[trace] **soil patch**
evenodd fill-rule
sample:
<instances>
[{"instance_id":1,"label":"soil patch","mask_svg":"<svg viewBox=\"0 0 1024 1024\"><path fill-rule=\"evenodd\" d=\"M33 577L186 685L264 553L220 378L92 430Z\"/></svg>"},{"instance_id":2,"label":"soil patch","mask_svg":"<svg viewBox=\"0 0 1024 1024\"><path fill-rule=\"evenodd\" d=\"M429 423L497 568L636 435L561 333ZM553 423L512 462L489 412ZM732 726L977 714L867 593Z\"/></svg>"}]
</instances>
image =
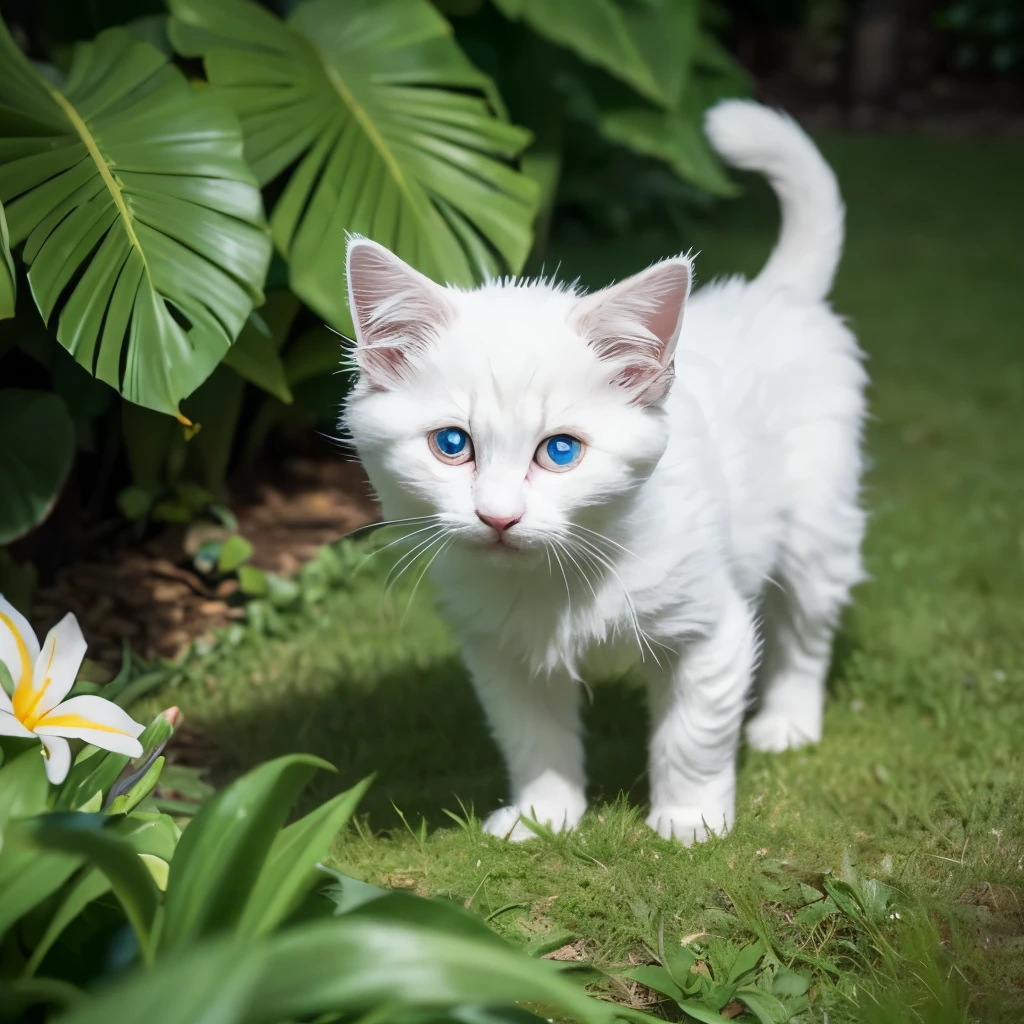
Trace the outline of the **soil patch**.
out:
<instances>
[{"instance_id":1,"label":"soil patch","mask_svg":"<svg viewBox=\"0 0 1024 1024\"><path fill-rule=\"evenodd\" d=\"M60 569L52 584L39 589L32 622L41 636L68 611L76 613L89 647L89 659L116 673L125 641L147 660L178 658L197 637L245 615L232 578L212 586L194 571L186 547L186 528L174 526L143 542L123 540L104 551ZM322 547L377 519L378 512L361 467L331 454L321 456L287 458L275 466L263 466L259 475L236 481L227 504L238 519L239 532L255 546L251 565L282 575L292 575Z\"/></svg>"}]
</instances>

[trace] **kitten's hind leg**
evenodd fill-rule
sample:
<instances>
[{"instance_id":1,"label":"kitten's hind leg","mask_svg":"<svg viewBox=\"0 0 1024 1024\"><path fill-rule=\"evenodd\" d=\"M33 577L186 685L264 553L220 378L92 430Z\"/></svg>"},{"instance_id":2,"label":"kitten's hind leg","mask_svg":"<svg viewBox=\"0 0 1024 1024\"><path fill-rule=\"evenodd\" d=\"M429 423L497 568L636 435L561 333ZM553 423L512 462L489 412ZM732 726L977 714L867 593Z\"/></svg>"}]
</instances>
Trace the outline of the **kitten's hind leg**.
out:
<instances>
[{"instance_id":1,"label":"kitten's hind leg","mask_svg":"<svg viewBox=\"0 0 1024 1024\"><path fill-rule=\"evenodd\" d=\"M672 665L645 665L649 686L652 727L649 768L651 792L651 811L647 823L667 839L673 837L687 845L729 830L734 820L736 751L750 687L757 646L755 626L750 609L740 596L730 592L717 620L707 634L688 643Z\"/></svg>"},{"instance_id":2,"label":"kitten's hind leg","mask_svg":"<svg viewBox=\"0 0 1024 1024\"><path fill-rule=\"evenodd\" d=\"M837 621L852 587L861 577L859 553L862 518L860 511L854 508L848 509L848 529L842 532L847 543L835 543L827 550L819 550L798 559L788 552L777 584L769 583L764 597L764 653L759 674L759 699L757 712L747 723L745 732L748 743L757 750L779 752L820 742L822 734L826 679L831 659L832 643Z\"/></svg>"},{"instance_id":3,"label":"kitten's hind leg","mask_svg":"<svg viewBox=\"0 0 1024 1024\"><path fill-rule=\"evenodd\" d=\"M515 667L493 653L467 647L464 656L496 742L504 757L510 781L511 801L488 817L483 828L490 834L520 842L535 836L519 819L524 816L559 831L576 827L586 808L583 749L579 713L579 685L567 675L555 673L551 678L530 678L522 667Z\"/></svg>"},{"instance_id":4,"label":"kitten's hind leg","mask_svg":"<svg viewBox=\"0 0 1024 1024\"><path fill-rule=\"evenodd\" d=\"M795 602L771 589L765 596L763 625L764 652L759 674L759 709L747 723L745 733L748 742L754 749L777 752L818 743L822 733L825 681L830 659L833 625L825 616L807 618Z\"/></svg>"}]
</instances>

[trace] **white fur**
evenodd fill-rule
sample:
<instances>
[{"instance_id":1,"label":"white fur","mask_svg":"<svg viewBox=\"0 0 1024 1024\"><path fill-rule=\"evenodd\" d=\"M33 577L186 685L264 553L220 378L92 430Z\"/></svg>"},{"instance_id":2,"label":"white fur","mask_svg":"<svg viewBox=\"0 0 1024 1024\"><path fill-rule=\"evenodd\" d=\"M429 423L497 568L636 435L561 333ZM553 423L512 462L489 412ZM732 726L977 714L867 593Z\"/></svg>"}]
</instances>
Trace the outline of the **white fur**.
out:
<instances>
[{"instance_id":1,"label":"white fur","mask_svg":"<svg viewBox=\"0 0 1024 1024\"><path fill-rule=\"evenodd\" d=\"M758 749L781 750L820 740L825 675L837 616L861 573L860 438L866 380L855 338L824 302L842 244L842 209L833 175L806 136L790 120L749 102L729 101L710 112L709 136L731 163L767 171L783 203L781 239L761 277L712 283L688 301L681 335L678 327L689 287L690 261L677 257L592 297L546 282L492 282L471 293L432 285L374 243L356 239L350 244L349 269L362 372L344 416L388 519L408 520L409 549L402 564L430 568L510 775L511 801L486 823L492 833L528 839L521 813L561 829L575 826L586 808L579 711L580 681L636 662L650 685L650 826L687 843L730 828L734 817L735 754L762 645L764 650L761 706L746 728L749 742ZM541 440L564 431L586 442L583 460L569 472L548 472L531 459ZM476 461L448 466L431 453L426 436L449 425L472 434ZM499 550L479 514L520 518ZM382 373L371 349L383 343L394 357ZM388 300L412 292L406 317Z\"/></svg>"}]
</instances>

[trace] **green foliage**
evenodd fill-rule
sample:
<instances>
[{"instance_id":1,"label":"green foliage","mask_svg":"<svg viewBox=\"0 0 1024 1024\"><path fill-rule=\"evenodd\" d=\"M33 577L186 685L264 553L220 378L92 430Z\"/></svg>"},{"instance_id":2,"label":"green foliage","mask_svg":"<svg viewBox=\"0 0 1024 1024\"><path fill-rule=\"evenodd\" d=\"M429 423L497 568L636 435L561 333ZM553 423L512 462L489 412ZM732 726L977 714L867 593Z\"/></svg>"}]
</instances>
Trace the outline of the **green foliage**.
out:
<instances>
[{"instance_id":1,"label":"green foliage","mask_svg":"<svg viewBox=\"0 0 1024 1024\"><path fill-rule=\"evenodd\" d=\"M0 91L0 198L6 205L12 244L26 243L22 253L32 294L45 321L58 317L57 338L85 368L138 404L175 415L180 401L197 387L223 358L260 294L270 252L255 180L243 160L237 123L207 95L193 90L167 57L122 29L113 29L76 48L66 83L57 89L28 62L1 23L0 56L6 68Z\"/></svg>"},{"instance_id":2,"label":"green foliage","mask_svg":"<svg viewBox=\"0 0 1024 1024\"><path fill-rule=\"evenodd\" d=\"M750 86L745 73L708 30L709 14L715 9L696 0L663 0L657 3L631 3L618 0L567 0L556 5L539 0L493 0L506 17L524 21L541 36L574 52L586 64L602 72L568 66L560 74L566 94L566 113L588 122L610 141L667 163L680 177L715 195L733 195L737 191L703 136L702 122L705 109L721 97L746 93Z\"/></svg>"},{"instance_id":3,"label":"green foliage","mask_svg":"<svg viewBox=\"0 0 1024 1024\"><path fill-rule=\"evenodd\" d=\"M173 1024L204 1015L223 1024L271 1022L300 1019L338 1020L362 1012L386 1013L388 1019L417 1019L413 1011L429 1014L431 1019L505 1020L499 1009L525 1001L552 1007L586 1024L613 1020L613 1008L589 997L547 965L497 942L477 920L452 908L391 894L342 915L287 929L267 939L251 940L238 936L209 940L106 992L63 1019L69 1024L85 1024L111 1020Z\"/></svg>"},{"instance_id":4,"label":"green foliage","mask_svg":"<svg viewBox=\"0 0 1024 1024\"><path fill-rule=\"evenodd\" d=\"M268 294L266 302L258 314L253 313L234 346L230 349L225 361L236 373L286 404L293 401L285 367L280 358L280 352L298 310L299 303L292 293L283 289Z\"/></svg>"},{"instance_id":5,"label":"green foliage","mask_svg":"<svg viewBox=\"0 0 1024 1024\"><path fill-rule=\"evenodd\" d=\"M493 0L506 17L525 20L534 30L555 42L571 49L586 61L595 64L630 85L643 96L661 105L668 105L674 101L688 72L689 58L686 48L692 45L697 24L699 4L694 0L674 0L662 3L626 4L611 0L568 0L560 4L550 4L540 0Z\"/></svg>"},{"instance_id":6,"label":"green foliage","mask_svg":"<svg viewBox=\"0 0 1024 1024\"><path fill-rule=\"evenodd\" d=\"M819 139L848 200L849 243L834 296L870 355L873 418L868 426L868 581L857 590L836 646L822 746L776 756L745 750L739 761L736 828L728 837L688 849L661 840L644 826L646 720L642 688L633 679L595 681L593 702L584 705L592 807L575 835L506 845L482 833L480 819L506 795L507 781L451 636L432 610L426 581L411 602L411 571L387 594L388 555L356 542L333 549L330 564L311 563L294 603L201 643L182 664L173 699L216 740L225 769L238 772L295 747L333 760L340 772L315 777L308 806L332 797L343 781L378 772L352 831L338 840L327 863L368 883L449 896L468 904L500 934L543 953L577 939L588 964L609 971L608 994L627 1003L635 993L617 973L625 964L659 966L659 920L665 948L697 945L713 977L726 982L737 951L760 940L782 967L763 957L754 983L784 1002L809 978L807 1021L855 1024L927 1023L936 1005L958 1012L951 1020L997 1024L1024 1019L1020 976L1024 797L1019 736L1024 735L1024 593L1021 588L1024 436L1018 427L1024 395L1015 255L1020 246L1012 209L1024 174L1024 145L1011 140L900 138L837 133ZM768 186L753 184L744 198L693 229L701 279L758 271L777 237L777 209ZM556 255L595 288L673 250L679 235L668 225L655 234L558 241ZM949 277L967 251L971 272ZM852 915L837 906L849 885ZM970 196L971 224L964 227L963 196ZM879 274L879 252L893 272Z\"/></svg>"},{"instance_id":7,"label":"green foliage","mask_svg":"<svg viewBox=\"0 0 1024 1024\"><path fill-rule=\"evenodd\" d=\"M0 319L13 317L15 312L16 287L15 268L9 245L9 239L7 223L2 204L0 204Z\"/></svg>"},{"instance_id":8,"label":"green foliage","mask_svg":"<svg viewBox=\"0 0 1024 1024\"><path fill-rule=\"evenodd\" d=\"M386 894L319 866L365 790L369 779L285 827L293 802L314 772L331 765L307 755L289 755L259 766L210 798L183 833L168 815L116 803L150 775L171 732L169 719L161 714L143 736L143 754L136 763L85 749L66 783L51 793L37 750L28 750L0 767L0 983L3 1019L48 1004L73 1007L68 1021L180 1022L201 1011L223 1023L280 1022L325 1013L330 1021L348 1013L385 1010L391 1016L421 1012L462 1020L471 1007L508 1007L526 1001L560 1010L585 1024L605 1024L615 1016L608 1005L592 999L550 964L536 961L502 941L474 916L451 904ZM106 954L107 967L127 923L132 939L125 965L136 969L118 983L97 984L105 969L63 953L84 940ZM96 798L82 799L97 784L108 813L95 813ZM336 880L326 896L315 892L332 876Z\"/></svg>"},{"instance_id":9,"label":"green foliage","mask_svg":"<svg viewBox=\"0 0 1024 1024\"><path fill-rule=\"evenodd\" d=\"M426 0L366 0L341 6L329 0L305 0L283 21L250 0L220 0L216 3L172 0L171 39L181 54L203 57L210 84L237 111L245 134L247 155L261 184L271 182L298 160L269 218L276 246L289 262L290 285L297 294L338 329L351 331L343 274L346 232L371 235L436 279L468 285L484 274L520 269L531 246L532 182L501 162L520 153L529 136L491 114L500 101L487 79L471 65L450 37L447 23Z\"/></svg>"},{"instance_id":10,"label":"green foliage","mask_svg":"<svg viewBox=\"0 0 1024 1024\"><path fill-rule=\"evenodd\" d=\"M762 941L756 941L737 949L732 943L708 952L697 942L687 946L665 946L662 940L659 956L661 965L640 967L628 971L625 975L668 997L691 1019L716 1024L722 1019L721 1012L731 1003L739 1003L763 1024L778 1022L785 1024L806 1010L809 1004L806 994L810 986L810 978L778 964Z\"/></svg>"},{"instance_id":11,"label":"green foliage","mask_svg":"<svg viewBox=\"0 0 1024 1024\"><path fill-rule=\"evenodd\" d=\"M0 354L23 352L45 368L74 421L76 450L100 455L104 465L92 512L114 505L142 531L151 523L187 523L216 511L230 468L255 462L273 430L329 426L351 378L342 340L321 323L351 335L344 275L345 238L354 233L374 237L435 279L463 285L522 269L530 255L542 255L570 140L564 122L578 123L607 151L620 146L662 162L691 186L724 196L734 190L701 135L702 110L717 97L747 89L741 71L710 34L715 9L694 0L568 0L558 5L519 0L441 5L458 22L457 33L429 0L299 0L281 17L252 0L171 0L169 15L145 0L85 10L64 0L45 0L29 49L47 53L53 64L29 62L0 22L0 203L0 319L13 316L17 275L27 270L27 302L0 336ZM493 77L470 62L462 47L475 54L501 53ZM527 128L510 123L507 105Z\"/></svg>"},{"instance_id":12,"label":"green foliage","mask_svg":"<svg viewBox=\"0 0 1024 1024\"><path fill-rule=\"evenodd\" d=\"M70 469L74 452L74 427L64 402L58 395L46 392L17 389L1 389L0 394L0 434L6 439L0 454L0 494L4 495L0 507L0 545L10 543L44 521L51 511Z\"/></svg>"}]
</instances>

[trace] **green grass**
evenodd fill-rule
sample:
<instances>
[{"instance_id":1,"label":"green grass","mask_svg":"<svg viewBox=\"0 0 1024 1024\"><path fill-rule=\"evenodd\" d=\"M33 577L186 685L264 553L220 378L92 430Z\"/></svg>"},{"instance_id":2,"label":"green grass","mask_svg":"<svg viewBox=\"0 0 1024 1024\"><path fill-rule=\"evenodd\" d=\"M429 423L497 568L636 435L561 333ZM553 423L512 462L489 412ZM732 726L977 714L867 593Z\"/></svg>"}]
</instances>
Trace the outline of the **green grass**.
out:
<instances>
[{"instance_id":1,"label":"green grass","mask_svg":"<svg viewBox=\"0 0 1024 1024\"><path fill-rule=\"evenodd\" d=\"M445 812L489 811L504 792L502 771L451 641L422 594L405 613L404 598L383 599L381 572L369 571L350 588L334 588L304 616L287 616L277 636L249 633L189 663L189 679L168 696L218 741L228 771L295 749L318 752L339 766L338 777L323 781L319 797L377 771L361 827L338 839L335 864L367 880L468 901L502 933L529 943L571 934L597 964L618 965L656 945L660 926L667 947L698 931L711 964L728 962L737 942L761 934L781 960L814 975L813 1004L801 1021L1016 1020L1024 1018L1024 282L1021 251L1024 144L869 138L838 135L821 140L840 177L849 208L849 242L834 298L867 349L872 380L867 501L872 513L866 555L871 581L860 587L838 639L823 744L782 756L742 753L736 827L729 837L689 850L661 840L643 827L645 711L629 679L599 685L588 718L593 807L577 834L514 847L480 835L477 821L459 825ZM764 186L753 182L746 197L698 225L693 239L653 235L555 252L565 272L597 285L685 245L700 249L698 273L756 272L774 239L777 215ZM893 887L895 903L868 921L799 911L829 874L842 875L878 879Z\"/></svg>"}]
</instances>

